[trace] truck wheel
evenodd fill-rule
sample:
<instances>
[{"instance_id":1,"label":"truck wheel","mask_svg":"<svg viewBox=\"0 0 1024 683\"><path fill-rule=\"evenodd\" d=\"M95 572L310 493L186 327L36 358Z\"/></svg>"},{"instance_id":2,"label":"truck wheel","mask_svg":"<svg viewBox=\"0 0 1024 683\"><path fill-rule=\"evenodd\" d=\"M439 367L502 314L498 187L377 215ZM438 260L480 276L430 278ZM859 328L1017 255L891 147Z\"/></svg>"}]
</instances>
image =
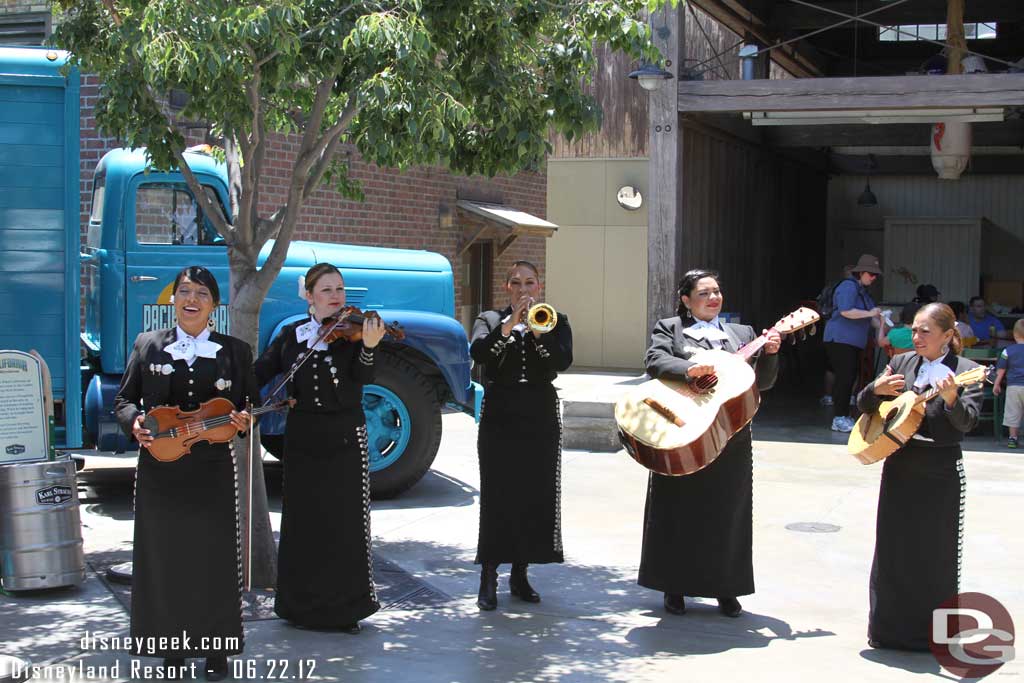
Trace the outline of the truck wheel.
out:
<instances>
[{"instance_id":1,"label":"truck wheel","mask_svg":"<svg viewBox=\"0 0 1024 683\"><path fill-rule=\"evenodd\" d=\"M375 382L364 387L362 404L366 417L369 445L371 493L376 498L391 498L407 490L420 480L432 464L440 444L442 429L440 404L432 383L410 363L393 354L381 353L378 357L375 370Z\"/></svg>"}]
</instances>

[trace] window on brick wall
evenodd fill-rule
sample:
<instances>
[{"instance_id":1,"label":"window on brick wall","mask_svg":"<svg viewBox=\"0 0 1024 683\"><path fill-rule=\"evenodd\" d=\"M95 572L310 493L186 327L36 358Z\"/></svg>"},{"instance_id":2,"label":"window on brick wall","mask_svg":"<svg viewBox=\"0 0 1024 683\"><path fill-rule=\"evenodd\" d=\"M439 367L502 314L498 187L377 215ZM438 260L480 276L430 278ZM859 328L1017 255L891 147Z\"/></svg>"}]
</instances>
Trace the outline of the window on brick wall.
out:
<instances>
[{"instance_id":1,"label":"window on brick wall","mask_svg":"<svg viewBox=\"0 0 1024 683\"><path fill-rule=\"evenodd\" d=\"M31 12L0 15L0 44L7 45L42 45L51 34L52 30L51 22L52 18L50 12Z\"/></svg>"}]
</instances>

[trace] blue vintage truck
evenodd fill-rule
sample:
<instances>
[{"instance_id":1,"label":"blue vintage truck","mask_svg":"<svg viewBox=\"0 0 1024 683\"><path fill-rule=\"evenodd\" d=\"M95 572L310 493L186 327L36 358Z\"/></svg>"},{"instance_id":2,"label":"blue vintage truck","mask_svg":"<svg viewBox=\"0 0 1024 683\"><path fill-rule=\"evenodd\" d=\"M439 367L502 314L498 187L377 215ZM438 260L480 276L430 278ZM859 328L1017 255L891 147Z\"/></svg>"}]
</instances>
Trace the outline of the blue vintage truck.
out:
<instances>
[{"instance_id":1,"label":"blue vintage truck","mask_svg":"<svg viewBox=\"0 0 1024 683\"><path fill-rule=\"evenodd\" d=\"M58 443L65 448L91 447L118 452L133 448L114 421L111 407L134 337L140 332L175 325L170 289L175 274L185 265L206 265L224 285L228 282L227 247L197 206L180 173L150 170L143 150L113 149L102 158L91 177L92 201L86 236L80 235L79 90L77 73L60 74L66 54L41 48L0 48L0 348L38 349L48 363L53 379ZM336 264L345 276L348 304L379 311L386 320L402 323L407 335L402 344L384 340L375 384L365 388L364 403L370 439L371 481L375 496L397 495L420 479L432 463L441 439L441 409L448 404L475 415L482 389L471 380L466 332L455 319L453 273L447 258L430 252L293 241L284 266L261 309L258 352L287 324L305 315L306 303L298 297L298 277L317 261ZM208 155L188 153L189 165L221 207L229 206L225 168ZM265 449L282 456L283 417L260 423ZM228 332L227 300L214 312L219 331ZM267 244L259 258L261 266L272 246Z\"/></svg>"}]
</instances>

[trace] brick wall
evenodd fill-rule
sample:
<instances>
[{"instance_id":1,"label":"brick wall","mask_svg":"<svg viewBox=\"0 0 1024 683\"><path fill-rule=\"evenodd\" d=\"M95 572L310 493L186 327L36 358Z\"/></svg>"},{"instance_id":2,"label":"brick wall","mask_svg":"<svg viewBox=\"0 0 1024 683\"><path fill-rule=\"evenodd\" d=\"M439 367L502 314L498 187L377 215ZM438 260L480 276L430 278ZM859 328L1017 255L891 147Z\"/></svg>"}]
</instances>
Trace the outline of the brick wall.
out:
<instances>
[{"instance_id":1,"label":"brick wall","mask_svg":"<svg viewBox=\"0 0 1024 683\"><path fill-rule=\"evenodd\" d=\"M472 219L454 208L457 199L472 199L503 203L541 217L546 213L546 175L544 171L489 178L454 175L439 167L417 167L401 172L368 164L353 153L350 174L361 182L365 195L364 202L349 201L326 186L320 189L308 200L297 225L295 239L374 246L423 249L440 253L450 260L455 274L456 311L467 297L463 292L464 268L457 251L463 229L468 229ZM98 133L93 115L99 84L95 76L82 77L81 96L81 214L83 241L91 208L91 186L95 166L105 152L117 146L117 142ZM261 212L266 216L279 206L287 191L289 170L299 143L295 136L275 136L270 140L261 193ZM530 259L543 268L546 239L537 237L518 238L500 258L495 258L493 299L496 305L505 305L504 274L514 259ZM441 219L442 209L453 212L453 219L445 225Z\"/></svg>"}]
</instances>

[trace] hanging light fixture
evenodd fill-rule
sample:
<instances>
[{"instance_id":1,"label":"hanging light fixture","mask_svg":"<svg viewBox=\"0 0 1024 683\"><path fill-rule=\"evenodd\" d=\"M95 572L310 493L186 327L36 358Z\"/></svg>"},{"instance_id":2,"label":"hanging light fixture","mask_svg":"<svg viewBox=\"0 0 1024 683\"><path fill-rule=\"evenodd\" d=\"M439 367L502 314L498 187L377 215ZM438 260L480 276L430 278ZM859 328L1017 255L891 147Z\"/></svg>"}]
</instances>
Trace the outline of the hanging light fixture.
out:
<instances>
[{"instance_id":1,"label":"hanging light fixture","mask_svg":"<svg viewBox=\"0 0 1024 683\"><path fill-rule=\"evenodd\" d=\"M857 201L858 206L865 207L872 207L877 206L878 202L876 195L871 191L869 179L868 177L866 180L866 185L864 190L858 198Z\"/></svg>"},{"instance_id":2,"label":"hanging light fixture","mask_svg":"<svg viewBox=\"0 0 1024 683\"><path fill-rule=\"evenodd\" d=\"M876 196L872 191L870 187L870 173L877 168L877 163L873 154L867 154L868 164L865 189L857 199L857 205L863 207L873 207L878 205L878 201Z\"/></svg>"}]
</instances>

